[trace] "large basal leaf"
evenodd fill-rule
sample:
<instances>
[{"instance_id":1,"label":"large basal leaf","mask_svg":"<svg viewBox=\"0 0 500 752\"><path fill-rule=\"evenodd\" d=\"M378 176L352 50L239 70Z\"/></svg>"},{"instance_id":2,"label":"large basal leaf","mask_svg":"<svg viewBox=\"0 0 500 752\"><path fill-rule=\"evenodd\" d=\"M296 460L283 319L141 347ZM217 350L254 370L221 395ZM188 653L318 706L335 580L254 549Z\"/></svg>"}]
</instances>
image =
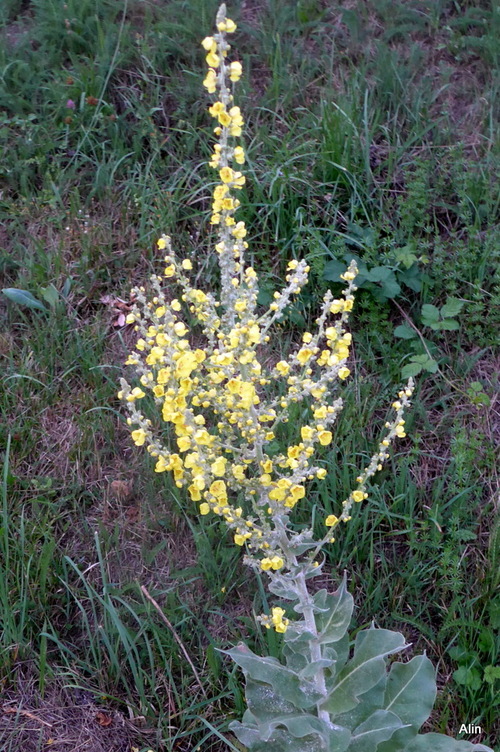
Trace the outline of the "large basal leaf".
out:
<instances>
[{"instance_id":1,"label":"large basal leaf","mask_svg":"<svg viewBox=\"0 0 500 752\"><path fill-rule=\"evenodd\" d=\"M228 654L243 670L245 674L256 680L271 685L274 691L284 699L294 704L297 708L306 709L316 704L322 695L312 684L304 680L300 680L297 674L279 663L276 659L268 657L262 657L255 654L241 642L238 646L227 651L220 651Z\"/></svg>"},{"instance_id":2,"label":"large basal leaf","mask_svg":"<svg viewBox=\"0 0 500 752\"><path fill-rule=\"evenodd\" d=\"M385 671L383 676L376 685L362 695L361 701L347 712L339 715L335 719L339 725L352 729L356 728L377 710L383 708L383 705L387 680L387 674Z\"/></svg>"},{"instance_id":3,"label":"large basal leaf","mask_svg":"<svg viewBox=\"0 0 500 752\"><path fill-rule=\"evenodd\" d=\"M349 744L350 732L346 729L340 729L335 733L336 727L332 727L331 732L326 740L316 734L294 739L287 730L275 729L269 739L262 741L259 737L259 729L247 727L237 722L232 722L229 726L240 742L253 752L346 752Z\"/></svg>"},{"instance_id":4,"label":"large basal leaf","mask_svg":"<svg viewBox=\"0 0 500 752\"><path fill-rule=\"evenodd\" d=\"M388 678L383 708L392 711L402 720L403 724L410 724L418 730L430 715L435 701L436 695L435 669L426 655L418 655L406 663L393 663Z\"/></svg>"},{"instance_id":5,"label":"large basal leaf","mask_svg":"<svg viewBox=\"0 0 500 752\"><path fill-rule=\"evenodd\" d=\"M455 740L447 736L435 733L427 733L429 734L419 735L412 740L409 745L405 748L405 752L494 752L491 748L481 744L473 744L469 742L460 740Z\"/></svg>"},{"instance_id":6,"label":"large basal leaf","mask_svg":"<svg viewBox=\"0 0 500 752\"><path fill-rule=\"evenodd\" d=\"M314 596L315 604L323 609L328 608L327 612L317 614L316 619L317 628L319 633L319 640L321 644L335 643L342 638L346 634L351 618L354 605L353 598L347 590L346 578L345 577L337 591L332 594L327 594L325 590L321 591Z\"/></svg>"},{"instance_id":7,"label":"large basal leaf","mask_svg":"<svg viewBox=\"0 0 500 752\"><path fill-rule=\"evenodd\" d=\"M385 710L377 710L353 731L349 747L349 752L372 752L378 748L377 745L391 737L403 724L396 714Z\"/></svg>"},{"instance_id":8,"label":"large basal leaf","mask_svg":"<svg viewBox=\"0 0 500 752\"><path fill-rule=\"evenodd\" d=\"M261 721L267 721L279 716L290 714L295 714L297 711L296 706L286 700L268 684L257 681L247 676L245 688L245 695L248 709L250 713ZM247 721L246 714L242 720Z\"/></svg>"},{"instance_id":9,"label":"large basal leaf","mask_svg":"<svg viewBox=\"0 0 500 752\"><path fill-rule=\"evenodd\" d=\"M355 642L354 655L335 679L333 687L329 687L329 697L321 706L330 713L333 718L354 708L358 702L357 698L379 683L384 675L386 670L385 656L398 652L407 647L402 634L387 630L372 628L358 632Z\"/></svg>"},{"instance_id":10,"label":"large basal leaf","mask_svg":"<svg viewBox=\"0 0 500 752\"><path fill-rule=\"evenodd\" d=\"M283 726L287 729L289 736L300 739L317 736L321 746L318 748L327 750L331 747L330 736L335 740L334 748L338 748L347 749L351 735L349 730L333 724L326 723L317 717L309 714L299 714L292 716L284 716L260 725L261 738L267 741L271 737L276 729Z\"/></svg>"},{"instance_id":11,"label":"large basal leaf","mask_svg":"<svg viewBox=\"0 0 500 752\"><path fill-rule=\"evenodd\" d=\"M416 735L419 729L429 716L432 710L436 696L435 670L430 660L424 655L418 655L406 664L396 663L392 664L382 707L395 713L406 726L395 733L391 740L380 745L377 752L391 752L395 749L404 749Z\"/></svg>"}]
</instances>

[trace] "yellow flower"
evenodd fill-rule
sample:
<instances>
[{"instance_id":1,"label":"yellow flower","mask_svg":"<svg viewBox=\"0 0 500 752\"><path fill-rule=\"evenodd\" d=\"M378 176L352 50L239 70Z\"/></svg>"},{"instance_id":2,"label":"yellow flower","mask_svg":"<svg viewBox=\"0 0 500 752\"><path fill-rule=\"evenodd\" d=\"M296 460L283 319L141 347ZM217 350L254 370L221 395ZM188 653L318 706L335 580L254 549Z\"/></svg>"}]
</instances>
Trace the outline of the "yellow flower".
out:
<instances>
[{"instance_id":1,"label":"yellow flower","mask_svg":"<svg viewBox=\"0 0 500 752\"><path fill-rule=\"evenodd\" d=\"M298 352L297 357L297 359L301 364L305 364L312 357L313 353L311 349L307 348L303 348Z\"/></svg>"},{"instance_id":2,"label":"yellow flower","mask_svg":"<svg viewBox=\"0 0 500 752\"><path fill-rule=\"evenodd\" d=\"M217 46L216 42L215 42L214 38L209 36L209 37L204 38L201 43L204 49L208 52L216 50Z\"/></svg>"},{"instance_id":3,"label":"yellow flower","mask_svg":"<svg viewBox=\"0 0 500 752\"><path fill-rule=\"evenodd\" d=\"M341 367L338 372L338 375L340 379L344 380L350 375L350 371L351 370L346 367Z\"/></svg>"},{"instance_id":4,"label":"yellow flower","mask_svg":"<svg viewBox=\"0 0 500 752\"><path fill-rule=\"evenodd\" d=\"M216 460L211 466L212 473L216 476L223 476L225 473L225 469L227 462L226 458L221 457Z\"/></svg>"},{"instance_id":5,"label":"yellow flower","mask_svg":"<svg viewBox=\"0 0 500 752\"><path fill-rule=\"evenodd\" d=\"M233 171L229 166L228 168L227 166L222 168L219 172L220 177L223 183L229 183L232 181L233 177Z\"/></svg>"},{"instance_id":6,"label":"yellow flower","mask_svg":"<svg viewBox=\"0 0 500 752\"><path fill-rule=\"evenodd\" d=\"M234 150L233 154L235 161L239 164L244 164L245 160L245 154L243 149L241 146L237 146Z\"/></svg>"},{"instance_id":7,"label":"yellow flower","mask_svg":"<svg viewBox=\"0 0 500 752\"><path fill-rule=\"evenodd\" d=\"M220 62L220 58L217 54L213 52L209 52L205 59L206 59L207 64L212 68L216 68L219 66Z\"/></svg>"},{"instance_id":8,"label":"yellow flower","mask_svg":"<svg viewBox=\"0 0 500 752\"><path fill-rule=\"evenodd\" d=\"M212 94L216 92L216 72L211 67L207 73L206 77L203 81L203 85L207 88L208 92Z\"/></svg>"},{"instance_id":9,"label":"yellow flower","mask_svg":"<svg viewBox=\"0 0 500 752\"><path fill-rule=\"evenodd\" d=\"M184 270L192 270L193 266L192 267L192 262L188 259L184 259L181 265Z\"/></svg>"},{"instance_id":10,"label":"yellow flower","mask_svg":"<svg viewBox=\"0 0 500 752\"><path fill-rule=\"evenodd\" d=\"M331 443L332 439L332 433L329 431L323 430L318 433L318 438L321 445L326 446Z\"/></svg>"},{"instance_id":11,"label":"yellow flower","mask_svg":"<svg viewBox=\"0 0 500 752\"><path fill-rule=\"evenodd\" d=\"M275 366L276 370L281 374L279 375L285 376L289 373L290 369L290 365L285 361L280 361Z\"/></svg>"},{"instance_id":12,"label":"yellow flower","mask_svg":"<svg viewBox=\"0 0 500 752\"><path fill-rule=\"evenodd\" d=\"M140 389L141 388L135 387L126 399L126 401L131 402L133 402L138 399L145 397L145 392Z\"/></svg>"},{"instance_id":13,"label":"yellow flower","mask_svg":"<svg viewBox=\"0 0 500 752\"><path fill-rule=\"evenodd\" d=\"M233 33L236 29L237 27L235 23L231 19L227 18L223 21L218 23L217 26L218 30L222 32Z\"/></svg>"},{"instance_id":14,"label":"yellow flower","mask_svg":"<svg viewBox=\"0 0 500 752\"><path fill-rule=\"evenodd\" d=\"M237 82L240 78L242 74L242 66L240 62L235 61L230 64L230 81Z\"/></svg>"},{"instance_id":15,"label":"yellow flower","mask_svg":"<svg viewBox=\"0 0 500 752\"><path fill-rule=\"evenodd\" d=\"M208 503L204 502L205 503L200 504L199 510L201 515L207 515L210 511L210 507Z\"/></svg>"},{"instance_id":16,"label":"yellow flower","mask_svg":"<svg viewBox=\"0 0 500 752\"><path fill-rule=\"evenodd\" d=\"M166 238L164 236L157 241L157 246L159 250L163 250L165 249L167 244L166 242Z\"/></svg>"},{"instance_id":17,"label":"yellow flower","mask_svg":"<svg viewBox=\"0 0 500 752\"><path fill-rule=\"evenodd\" d=\"M325 525L329 527L334 526L338 523L339 519L334 515L333 514L328 516L327 517L325 521Z\"/></svg>"},{"instance_id":18,"label":"yellow flower","mask_svg":"<svg viewBox=\"0 0 500 752\"><path fill-rule=\"evenodd\" d=\"M352 493L352 497L355 502L361 502L365 498L365 494L362 490L357 490Z\"/></svg>"},{"instance_id":19,"label":"yellow flower","mask_svg":"<svg viewBox=\"0 0 500 752\"><path fill-rule=\"evenodd\" d=\"M134 442L137 446L141 446L145 444L146 434L143 429L139 429L131 432L131 435Z\"/></svg>"},{"instance_id":20,"label":"yellow flower","mask_svg":"<svg viewBox=\"0 0 500 752\"><path fill-rule=\"evenodd\" d=\"M244 223L241 221L236 224L232 231L232 234L235 238L240 239L244 238L246 236L247 232Z\"/></svg>"}]
</instances>

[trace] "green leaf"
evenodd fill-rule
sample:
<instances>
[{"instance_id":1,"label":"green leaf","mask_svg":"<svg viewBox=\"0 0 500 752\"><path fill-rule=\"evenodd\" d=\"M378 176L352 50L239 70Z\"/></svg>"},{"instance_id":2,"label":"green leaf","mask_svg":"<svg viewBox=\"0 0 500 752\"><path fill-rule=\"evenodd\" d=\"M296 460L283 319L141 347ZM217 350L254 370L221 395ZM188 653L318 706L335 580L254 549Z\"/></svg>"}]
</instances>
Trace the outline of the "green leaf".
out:
<instances>
[{"instance_id":1,"label":"green leaf","mask_svg":"<svg viewBox=\"0 0 500 752\"><path fill-rule=\"evenodd\" d=\"M395 337L405 339L414 339L417 335L416 331L407 324L402 324L395 328L393 333Z\"/></svg>"},{"instance_id":2,"label":"green leaf","mask_svg":"<svg viewBox=\"0 0 500 752\"><path fill-rule=\"evenodd\" d=\"M470 687L472 689L478 689L481 685L481 679L478 670L474 668L465 666L461 666L453 673L453 677L456 682L461 685Z\"/></svg>"},{"instance_id":3,"label":"green leaf","mask_svg":"<svg viewBox=\"0 0 500 752\"><path fill-rule=\"evenodd\" d=\"M493 685L496 680L500 680L500 666L494 666L490 665L485 667L484 672L484 681L488 683Z\"/></svg>"},{"instance_id":4,"label":"green leaf","mask_svg":"<svg viewBox=\"0 0 500 752\"><path fill-rule=\"evenodd\" d=\"M253 679L271 685L274 691L283 699L294 704L297 708L306 709L315 705L322 696L313 684L300 679L297 674L279 663L275 658L263 657L254 654L245 644L241 643L227 651L220 651L227 654L243 669L245 676L249 676Z\"/></svg>"},{"instance_id":5,"label":"green leaf","mask_svg":"<svg viewBox=\"0 0 500 752\"><path fill-rule=\"evenodd\" d=\"M378 747L376 752L391 752L396 749L404 749L430 715L436 696L435 670L430 660L424 655L418 655L407 663L396 663L392 664L382 707L395 713L405 726L397 731L391 739Z\"/></svg>"},{"instance_id":6,"label":"green leaf","mask_svg":"<svg viewBox=\"0 0 500 752\"><path fill-rule=\"evenodd\" d=\"M347 269L347 265L345 261L335 259L326 263L323 272L323 276L325 280L330 281L337 282L341 282L340 275L344 273Z\"/></svg>"},{"instance_id":7,"label":"green leaf","mask_svg":"<svg viewBox=\"0 0 500 752\"><path fill-rule=\"evenodd\" d=\"M59 294L57 290L53 284L50 284L46 287L41 287L40 291L44 300L53 308L56 306L59 301Z\"/></svg>"},{"instance_id":8,"label":"green leaf","mask_svg":"<svg viewBox=\"0 0 500 752\"><path fill-rule=\"evenodd\" d=\"M401 373L404 380L408 379L408 378L416 376L421 373L422 369L422 365L417 363L413 362L405 365L402 369Z\"/></svg>"},{"instance_id":9,"label":"green leaf","mask_svg":"<svg viewBox=\"0 0 500 752\"><path fill-rule=\"evenodd\" d=\"M461 311L464 305L464 301L457 298L448 298L446 302L441 309L441 316L444 318L457 316Z\"/></svg>"},{"instance_id":10,"label":"green leaf","mask_svg":"<svg viewBox=\"0 0 500 752\"><path fill-rule=\"evenodd\" d=\"M377 710L365 721L354 730L349 747L349 752L371 752L376 749L380 743L390 739L394 733L404 725L395 713L385 710Z\"/></svg>"},{"instance_id":11,"label":"green leaf","mask_svg":"<svg viewBox=\"0 0 500 752\"><path fill-rule=\"evenodd\" d=\"M438 364L434 359L427 357L427 359L423 365L424 369L430 373L436 373L438 370Z\"/></svg>"},{"instance_id":12,"label":"green leaf","mask_svg":"<svg viewBox=\"0 0 500 752\"><path fill-rule=\"evenodd\" d=\"M417 292L421 291L423 274L416 262L411 268L404 270L399 270L397 274L398 281L401 282L411 289Z\"/></svg>"},{"instance_id":13,"label":"green leaf","mask_svg":"<svg viewBox=\"0 0 500 752\"><path fill-rule=\"evenodd\" d=\"M440 322L439 323L439 329L442 330L452 331L457 330L460 328L460 323L452 319L445 319Z\"/></svg>"},{"instance_id":14,"label":"green leaf","mask_svg":"<svg viewBox=\"0 0 500 752\"><path fill-rule=\"evenodd\" d=\"M382 291L387 298L392 299L398 296L401 292L401 288L396 279L395 275L393 273L392 278L388 279L382 283Z\"/></svg>"},{"instance_id":15,"label":"green leaf","mask_svg":"<svg viewBox=\"0 0 500 752\"><path fill-rule=\"evenodd\" d=\"M21 289L13 288L3 288L2 291L5 296L14 303L34 309L36 309L48 312L45 306L29 292Z\"/></svg>"},{"instance_id":16,"label":"green leaf","mask_svg":"<svg viewBox=\"0 0 500 752\"><path fill-rule=\"evenodd\" d=\"M417 655L410 661L406 663L393 663L389 674L383 707L395 713L404 724L410 724L418 730L427 719L431 713L436 696L435 670L430 660L424 655Z\"/></svg>"},{"instance_id":17,"label":"green leaf","mask_svg":"<svg viewBox=\"0 0 500 752\"><path fill-rule=\"evenodd\" d=\"M435 733L427 733L429 734L419 735L408 745L404 752L494 752L488 747L481 744L473 744L466 741L459 741L447 736Z\"/></svg>"},{"instance_id":18,"label":"green leaf","mask_svg":"<svg viewBox=\"0 0 500 752\"><path fill-rule=\"evenodd\" d=\"M348 711L357 705L359 696L366 692L380 682L385 673L386 668L385 657L393 653L402 651L407 646L402 634L383 629L372 628L360 631L356 637L353 657L336 677L334 685L329 690L329 697L321 706L330 712L333 717Z\"/></svg>"},{"instance_id":19,"label":"green leaf","mask_svg":"<svg viewBox=\"0 0 500 752\"><path fill-rule=\"evenodd\" d=\"M253 752L318 752L345 752L348 748L351 735L348 729L325 723L313 716L307 715L276 720L268 726L259 724L258 720L245 713L243 723L235 722L229 723L229 728L247 748ZM307 728L314 730L318 729L320 733L312 733L298 737L293 735L292 731L300 731ZM279 722L286 730L275 728Z\"/></svg>"},{"instance_id":20,"label":"green leaf","mask_svg":"<svg viewBox=\"0 0 500 752\"><path fill-rule=\"evenodd\" d=\"M275 691L267 684L260 682L248 677L246 680L245 693L248 709L252 714L262 722L286 714L294 714L298 711L294 704L284 700L279 691Z\"/></svg>"},{"instance_id":21,"label":"green leaf","mask_svg":"<svg viewBox=\"0 0 500 752\"><path fill-rule=\"evenodd\" d=\"M439 309L435 306L430 304L423 304L421 311L422 320L425 325L430 325L439 321L440 317Z\"/></svg>"},{"instance_id":22,"label":"green leaf","mask_svg":"<svg viewBox=\"0 0 500 752\"><path fill-rule=\"evenodd\" d=\"M340 640L347 632L350 622L354 605L354 601L351 595L347 590L346 576L337 591L332 594L327 594L325 590L321 591L315 595L315 603L319 600L323 606L328 606L328 611L325 613L319 613L316 617L316 622L319 635L318 640L320 644L325 644L334 643ZM325 595L320 597L320 593Z\"/></svg>"},{"instance_id":23,"label":"green leaf","mask_svg":"<svg viewBox=\"0 0 500 752\"><path fill-rule=\"evenodd\" d=\"M383 266L378 266L372 268L367 275L367 280L371 282L385 282L392 277L395 277L391 269L387 267Z\"/></svg>"}]
</instances>

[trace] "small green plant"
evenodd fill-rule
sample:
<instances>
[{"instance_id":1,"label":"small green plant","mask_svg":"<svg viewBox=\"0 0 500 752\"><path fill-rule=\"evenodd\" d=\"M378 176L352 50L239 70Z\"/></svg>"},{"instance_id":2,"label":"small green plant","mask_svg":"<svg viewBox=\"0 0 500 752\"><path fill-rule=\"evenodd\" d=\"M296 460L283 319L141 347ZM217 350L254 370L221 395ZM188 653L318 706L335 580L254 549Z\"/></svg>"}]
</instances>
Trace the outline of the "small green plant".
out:
<instances>
[{"instance_id":1,"label":"small green plant","mask_svg":"<svg viewBox=\"0 0 500 752\"><path fill-rule=\"evenodd\" d=\"M280 604L288 601L288 611L279 604L256 618L265 628L283 635L283 660L259 656L242 644L227 652L246 674L247 712L231 727L247 749L259 751L363 751L396 752L488 750L485 746L455 741L439 734L417 735L433 706L436 691L433 666L424 655L405 663L394 662L387 674L387 658L407 648L403 635L372 626L357 633L352 653L348 630L354 603L344 580L337 593L311 592L310 582L322 572L323 563L318 559L324 546L335 543L334 530L349 522L354 507L368 497L368 483L385 462L393 439L406 436L403 415L414 389L411 380L392 405L395 415L385 424L387 432L337 514L324 515L325 534L317 541L311 528L294 525L292 511L306 493L306 481L326 479L327 469L312 462L317 448L331 445L333 425L344 404L339 396L331 402L331 393L351 373L346 364L352 339L346 327L353 305L358 269L355 261L340 275L346 286L338 300L326 292L314 333L306 332L286 360L266 362L261 354L270 346L272 331L307 280L309 268L304 261L289 261L284 290L275 293L267 311L258 313L258 276L243 260L248 247L245 223L234 219L245 178L237 167L245 163L245 149L232 141L242 134L243 120L229 84L241 79L242 63L226 60L230 49L226 36L237 29L221 4L216 19L217 33L202 40L209 68L203 85L217 98L208 111L216 121L215 133L219 137L209 163L219 177L212 194L211 223L218 231L216 246L221 274L221 297L194 287L186 274L194 268L190 258L177 259L169 236L161 236L157 248L166 252L163 276L152 275L153 297L149 300L144 287L134 288L136 303L127 319L140 336L126 362L138 372L141 386L132 387L122 378L119 396L127 406L134 444L145 447L154 460L156 473L171 471L178 489L186 489L202 516L214 514L223 519L237 545L246 548L245 562L256 572L268 574L268 587ZM281 453L274 442L298 406L302 411L300 438ZM165 294L163 280L179 283L180 295L172 299ZM161 421L146 406L148 392L161 412ZM198 329L197 337L191 343L187 336Z\"/></svg>"}]
</instances>

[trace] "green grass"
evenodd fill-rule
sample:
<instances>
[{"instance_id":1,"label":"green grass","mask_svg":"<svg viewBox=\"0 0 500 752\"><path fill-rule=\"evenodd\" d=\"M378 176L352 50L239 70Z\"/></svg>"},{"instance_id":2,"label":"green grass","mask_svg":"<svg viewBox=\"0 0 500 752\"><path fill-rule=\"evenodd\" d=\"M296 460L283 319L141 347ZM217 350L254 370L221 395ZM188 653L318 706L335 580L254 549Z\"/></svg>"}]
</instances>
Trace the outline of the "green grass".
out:
<instances>
[{"instance_id":1,"label":"green grass","mask_svg":"<svg viewBox=\"0 0 500 752\"><path fill-rule=\"evenodd\" d=\"M0 683L13 688L18 664L31 663L41 694L61 676L131 715L145 715L155 734L137 740L159 750L224 749L219 737L244 707L239 675L215 650L243 637L259 650L278 656L277 636L257 630L252 616L265 606L265 588L249 579L237 551L214 520L198 520L178 493L131 444L115 395L131 333L114 325L119 312L112 304L159 267L155 238L167 231L194 261L203 283L218 287L208 228L210 125L201 84L204 66L200 39L211 31L218 3L201 1L9 0L0 8L0 287L26 289L47 306L46 314L0 298L2 375L0 442L4 463L0 533ZM321 457L330 474L297 513L297 525L336 511L378 439L388 405L410 355L421 353L421 340L399 340L392 333L404 314L417 326L441 372L420 377L407 438L327 558L334 580L347 568L359 627L375 618L379 625L403 630L416 651L426 650L438 666L442 689L431 727L456 735L463 718L484 728L483 742L494 744L498 729L498 683L489 682L487 667L499 665L499 523L494 454L500 287L496 131L498 7L490 2L365 2L353 8L312 0L269 2L257 10L236 2L229 8L239 27L235 41L245 72L238 98L246 119L248 161L241 213L249 227L250 259L262 273L262 305L271 298L291 257L309 257L313 278L279 332L282 348L309 326L322 293L331 286L324 265L355 253L369 268L388 267L401 289L382 301L378 282L360 289L354 325L355 370L332 449ZM422 304L442 305L451 296L464 301L457 331L432 332L421 320ZM142 583L159 600L206 688L206 700L177 642L139 591ZM408 259L416 281L411 288L402 281ZM485 399L478 405L472 383L479 383Z\"/></svg>"}]
</instances>

